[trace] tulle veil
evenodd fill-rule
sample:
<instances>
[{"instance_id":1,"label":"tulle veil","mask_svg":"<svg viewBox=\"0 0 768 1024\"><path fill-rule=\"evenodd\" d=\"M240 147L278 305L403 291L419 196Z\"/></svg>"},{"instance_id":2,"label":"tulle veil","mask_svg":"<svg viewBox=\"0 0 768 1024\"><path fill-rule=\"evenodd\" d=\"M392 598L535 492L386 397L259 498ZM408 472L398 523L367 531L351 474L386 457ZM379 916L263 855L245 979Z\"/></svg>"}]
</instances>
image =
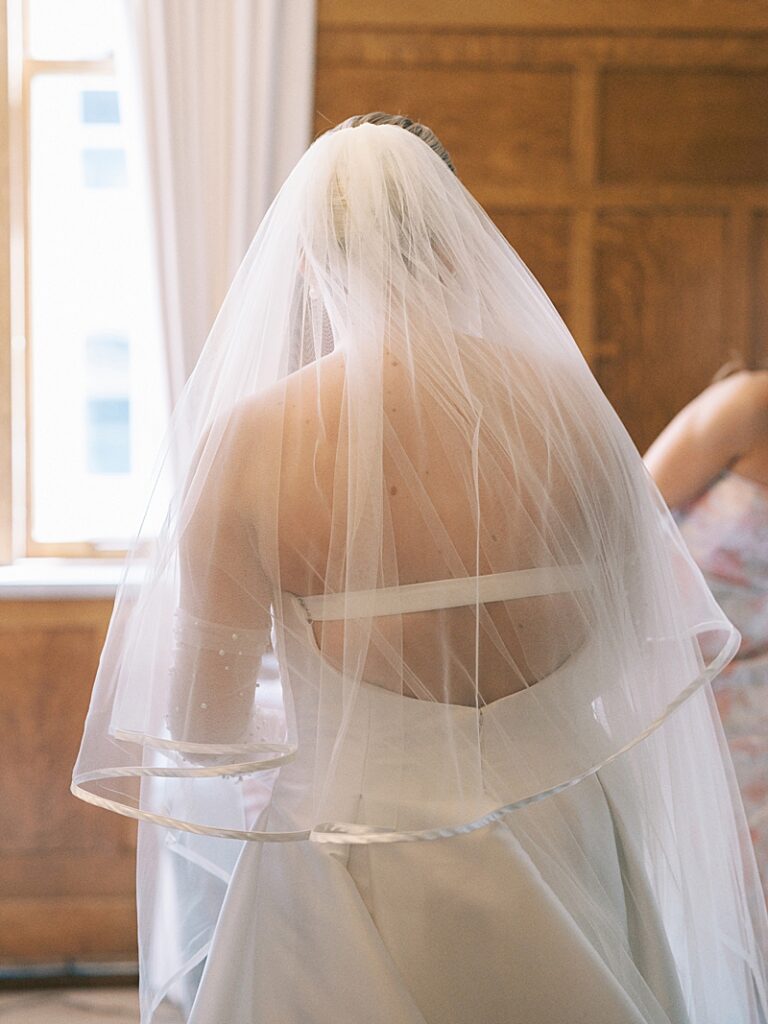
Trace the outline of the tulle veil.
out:
<instances>
[{"instance_id":1,"label":"tulle veil","mask_svg":"<svg viewBox=\"0 0 768 1024\"><path fill-rule=\"evenodd\" d=\"M76 796L142 821L139 892L144 932L150 935L161 911L176 940L145 949L145 1021L166 992L190 1000L236 858L244 843L445 842L498 821L530 831L553 885L586 933L607 916L598 889L563 856L560 837L525 814L598 776L658 903L692 1022L746 1024L766 1019L766 917L746 829L708 682L737 651L739 636L714 602L620 421L599 389L568 330L535 279L451 169L423 140L395 125L364 124L328 132L311 146L281 189L248 250L173 418L149 519L163 506L160 537L138 540L132 560L147 563L140 583L127 571L108 633L73 781ZM392 701L386 736L365 755L386 749L387 771L360 775L352 813L348 778L360 759L355 722L384 694ZM414 701L434 704L432 736L450 767L438 780L421 776L423 735L412 723ZM617 932L615 948L595 947L639 1003L631 950Z\"/></svg>"}]
</instances>

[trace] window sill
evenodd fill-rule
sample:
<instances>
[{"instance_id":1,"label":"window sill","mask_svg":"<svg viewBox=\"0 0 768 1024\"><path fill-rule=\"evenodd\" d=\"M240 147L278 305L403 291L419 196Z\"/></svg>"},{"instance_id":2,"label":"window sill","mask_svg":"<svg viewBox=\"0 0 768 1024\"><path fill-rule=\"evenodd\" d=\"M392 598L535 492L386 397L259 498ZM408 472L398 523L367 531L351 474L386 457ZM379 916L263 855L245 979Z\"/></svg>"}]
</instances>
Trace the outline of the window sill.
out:
<instances>
[{"instance_id":1,"label":"window sill","mask_svg":"<svg viewBox=\"0 0 768 1024\"><path fill-rule=\"evenodd\" d=\"M6 566L0 566L0 600L113 600L124 571L124 561L118 560L48 558L26 558ZM141 567L137 566L130 576L141 575Z\"/></svg>"}]
</instances>

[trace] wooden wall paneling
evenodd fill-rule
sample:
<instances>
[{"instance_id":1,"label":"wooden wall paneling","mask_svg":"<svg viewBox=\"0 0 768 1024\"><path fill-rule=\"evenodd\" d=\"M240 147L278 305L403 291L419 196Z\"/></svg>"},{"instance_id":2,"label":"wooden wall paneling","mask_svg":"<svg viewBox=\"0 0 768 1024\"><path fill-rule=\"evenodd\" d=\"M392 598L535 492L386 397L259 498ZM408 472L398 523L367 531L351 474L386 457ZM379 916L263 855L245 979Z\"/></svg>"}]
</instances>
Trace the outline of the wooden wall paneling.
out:
<instances>
[{"instance_id":1,"label":"wooden wall paneling","mask_svg":"<svg viewBox=\"0 0 768 1024\"><path fill-rule=\"evenodd\" d=\"M461 31L425 26L379 29L372 25L354 27L324 24L321 19L317 39L317 83L333 68L344 66L352 67L411 68L435 67L468 68L513 67L544 68L553 66L570 67L593 65L599 68L669 69L766 70L768 49L768 30L722 36L689 32L664 34L598 33L548 33L496 31L483 30L478 26ZM461 79L456 77L456 89L460 91ZM489 104L496 98L488 96Z\"/></svg>"},{"instance_id":2,"label":"wooden wall paneling","mask_svg":"<svg viewBox=\"0 0 768 1024\"><path fill-rule=\"evenodd\" d=\"M547 292L563 318L567 320L569 311L569 277L571 270L568 256L571 244L572 218L569 210L520 210L508 209L497 211L490 208L489 212L494 221Z\"/></svg>"},{"instance_id":3,"label":"wooden wall paneling","mask_svg":"<svg viewBox=\"0 0 768 1024\"><path fill-rule=\"evenodd\" d=\"M397 0L377 22L381 11L358 7L336 23L327 14L344 6L321 4L318 43L318 110L336 122L351 112L344 98L355 95L355 110L382 109L406 112L431 124L452 151L463 179L496 220L549 291L635 438L644 446L732 351L749 352L756 314L752 293L753 210L765 204L768 146L764 112L768 107L768 33L737 19L728 35L704 31L701 8L682 5L674 16L686 17L684 31L668 31L662 16L653 29L616 20L600 27L598 7L580 6L578 16L588 19L583 32L554 31L518 30L506 20L511 5L487 4L473 8L465 23L437 23L420 4L401 6ZM674 212L670 251L683 254L681 266L670 256L669 270L645 298L649 306L639 318L628 279L614 281L606 227L635 219L654 228L634 262L652 267L648 246L664 249L662 218ZM677 304L676 342L670 355L659 331L648 332L650 320L668 317L674 304L672 281L681 289ZM626 274L633 258L629 238L616 272ZM717 300L717 326L699 318ZM702 224L710 224L719 221L714 249ZM672 388L664 366L673 358L676 386ZM549 83L545 94L535 97L536 81ZM636 385L641 380L646 394L640 399ZM611 331L608 310L618 323ZM613 289L605 296L606 274Z\"/></svg>"},{"instance_id":4,"label":"wooden wall paneling","mask_svg":"<svg viewBox=\"0 0 768 1024\"><path fill-rule=\"evenodd\" d=\"M605 181L624 182L658 181L748 183L768 182L768 133L765 128L768 111L768 70L707 68L698 70L674 68L610 68L604 69L601 78L600 178Z\"/></svg>"},{"instance_id":5,"label":"wooden wall paneling","mask_svg":"<svg viewBox=\"0 0 768 1024\"><path fill-rule=\"evenodd\" d=\"M700 31L751 31L768 29L768 3L764 0L720 0L716 3L697 0L667 0L663 3L650 3L646 0L555 0L474 0L471 4L461 0L386 0L319 0L318 17L321 26L379 26L389 28L404 26L427 26L437 29L474 29L562 31L583 30L615 32L620 31L688 31L694 28Z\"/></svg>"},{"instance_id":6,"label":"wooden wall paneling","mask_svg":"<svg viewBox=\"0 0 768 1024\"><path fill-rule=\"evenodd\" d=\"M3 602L0 606L0 667L5 711L0 728L0 805L3 809L3 827L0 833L0 959L6 964L28 959L58 960L81 956L135 958L134 868L135 859L135 824L78 801L69 793L69 782L110 611L110 602Z\"/></svg>"},{"instance_id":7,"label":"wooden wall paneling","mask_svg":"<svg viewBox=\"0 0 768 1024\"><path fill-rule=\"evenodd\" d=\"M0 950L3 966L38 961L53 963L79 959L136 962L135 903L132 896L119 897L78 893L74 898L54 897L45 900L37 899L3 900L1 905L0 926L3 930Z\"/></svg>"},{"instance_id":8,"label":"wooden wall paneling","mask_svg":"<svg viewBox=\"0 0 768 1024\"><path fill-rule=\"evenodd\" d=\"M492 71L532 71L570 74L571 103L568 117L572 133L571 156L561 174L518 175L519 160L509 165L503 180L503 197L485 195L484 182L472 173L473 158L459 170L480 199L497 207L525 203L540 207L576 202L582 208L609 200L617 204L701 202L730 202L736 190L744 200L764 203L764 187L760 181L723 182L652 179L630 182L602 181L581 172L580 167L595 160L601 129L597 111L602 100L601 78L609 71L633 68L643 73L654 68L664 72L715 66L724 71L768 73L768 37L652 37L484 33L323 30L318 35L317 109L316 130L321 131L353 112L390 107L429 120L441 136L451 131L453 148L471 148L477 141L478 119L461 113L464 76L481 69L492 83ZM454 85L439 97L431 96L428 76L415 81L425 68L443 71ZM503 101L504 92L490 90L482 102L480 120ZM364 83L351 108L344 82ZM654 122L653 116L632 130L649 131ZM522 150L531 142L525 137L515 144ZM516 121L512 116L507 130L516 130ZM387 86L389 78L400 85ZM450 127L457 121L458 132Z\"/></svg>"},{"instance_id":9,"label":"wooden wall paneling","mask_svg":"<svg viewBox=\"0 0 768 1024\"><path fill-rule=\"evenodd\" d=\"M572 144L575 155L574 176L580 195L574 202L574 230L570 253L570 274L571 288L569 325L586 359L592 363L594 356L594 293L593 286L594 264L594 209L591 200L596 180L598 99L598 68L594 60L586 60L578 65L575 72L574 102L572 122Z\"/></svg>"},{"instance_id":10,"label":"wooden wall paneling","mask_svg":"<svg viewBox=\"0 0 768 1024\"><path fill-rule=\"evenodd\" d=\"M729 358L735 358L748 364L752 355L752 343L750 318L751 254L750 243L751 211L746 204L734 200L728 210L726 230L726 245L723 257L723 270L725 285L724 298L723 347ZM702 259L708 259L708 253L702 253Z\"/></svg>"},{"instance_id":11,"label":"wooden wall paneling","mask_svg":"<svg viewBox=\"0 0 768 1024\"><path fill-rule=\"evenodd\" d=\"M752 364L768 367L768 209L756 210L752 217L750 228L750 353Z\"/></svg>"},{"instance_id":12,"label":"wooden wall paneling","mask_svg":"<svg viewBox=\"0 0 768 1024\"><path fill-rule=\"evenodd\" d=\"M726 267L728 218L726 212L714 210L607 211L601 211L596 221L596 373L609 399L621 414L639 448L643 451L677 411L709 383L712 375L728 357L728 325Z\"/></svg>"}]
</instances>

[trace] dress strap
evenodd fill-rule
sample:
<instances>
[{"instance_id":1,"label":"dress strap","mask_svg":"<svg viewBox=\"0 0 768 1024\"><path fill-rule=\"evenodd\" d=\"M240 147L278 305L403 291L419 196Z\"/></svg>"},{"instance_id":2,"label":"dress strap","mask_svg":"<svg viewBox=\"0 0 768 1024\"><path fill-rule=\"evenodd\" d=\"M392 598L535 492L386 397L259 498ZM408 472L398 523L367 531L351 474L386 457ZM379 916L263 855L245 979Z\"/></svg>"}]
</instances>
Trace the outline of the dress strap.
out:
<instances>
[{"instance_id":1,"label":"dress strap","mask_svg":"<svg viewBox=\"0 0 768 1024\"><path fill-rule=\"evenodd\" d=\"M397 614L404 614L533 597L584 589L590 585L592 575L588 566L541 567L470 577L460 577L384 588L300 597L298 599L311 621L339 620L345 618L365 618Z\"/></svg>"}]
</instances>

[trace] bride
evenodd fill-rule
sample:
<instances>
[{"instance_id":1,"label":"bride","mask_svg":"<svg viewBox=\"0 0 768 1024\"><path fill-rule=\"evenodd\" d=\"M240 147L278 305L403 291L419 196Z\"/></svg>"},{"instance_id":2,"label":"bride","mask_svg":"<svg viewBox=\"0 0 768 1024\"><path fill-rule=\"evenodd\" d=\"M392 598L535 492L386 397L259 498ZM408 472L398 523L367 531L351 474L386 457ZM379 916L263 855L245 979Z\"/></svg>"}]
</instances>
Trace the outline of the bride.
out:
<instances>
[{"instance_id":1,"label":"bride","mask_svg":"<svg viewBox=\"0 0 768 1024\"><path fill-rule=\"evenodd\" d=\"M738 635L713 600L626 434L544 292L458 179L447 153L430 130L405 118L375 114L353 118L318 139L299 162L266 216L240 268L174 418L163 469L173 494L159 539L135 547L150 558L141 586L125 576L105 646L73 782L75 795L140 821L138 885L143 1024L159 1020L164 1002L174 1003L187 1024L755 1024L768 1020L768 925L746 827L708 683L738 647ZM153 502L169 493L161 478Z\"/></svg>"}]
</instances>

